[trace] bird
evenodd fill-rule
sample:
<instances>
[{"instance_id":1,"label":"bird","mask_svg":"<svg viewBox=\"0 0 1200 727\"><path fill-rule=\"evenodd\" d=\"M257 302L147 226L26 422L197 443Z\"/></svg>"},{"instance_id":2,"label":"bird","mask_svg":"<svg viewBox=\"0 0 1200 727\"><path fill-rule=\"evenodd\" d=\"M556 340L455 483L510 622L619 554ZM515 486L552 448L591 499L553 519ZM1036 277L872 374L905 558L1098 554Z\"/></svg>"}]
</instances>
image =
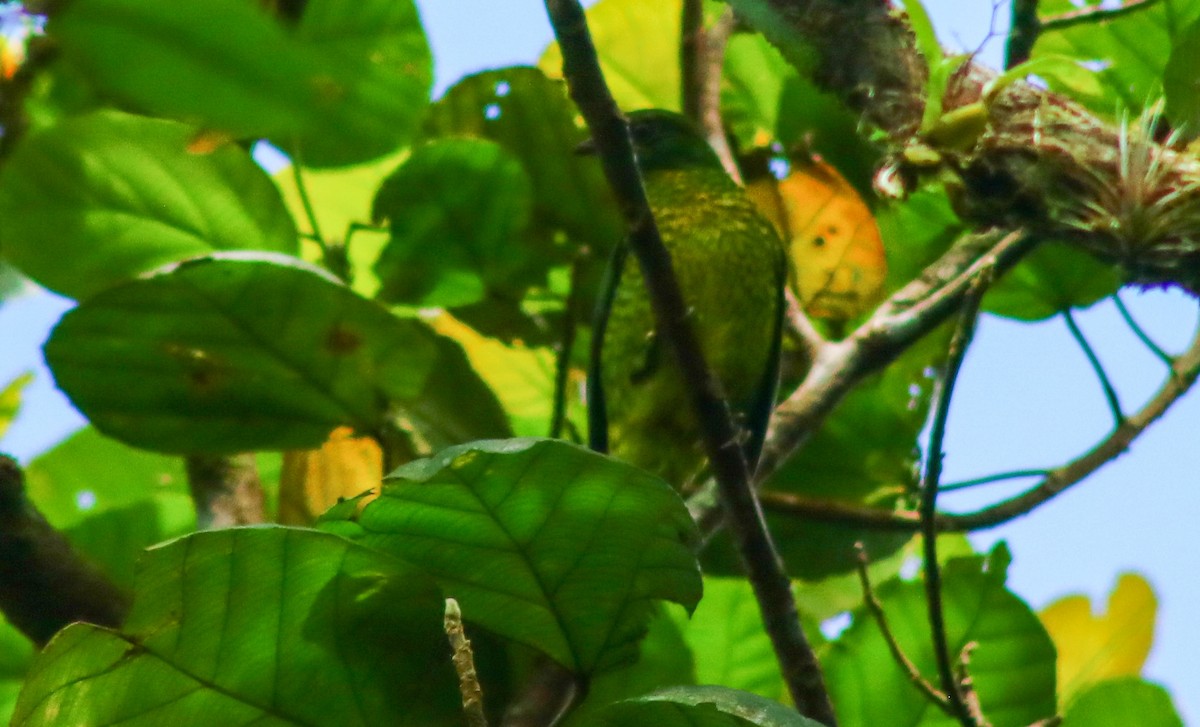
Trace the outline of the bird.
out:
<instances>
[{"instance_id":1,"label":"bird","mask_svg":"<svg viewBox=\"0 0 1200 727\"><path fill-rule=\"evenodd\" d=\"M698 128L688 118L668 110L648 109L627 114L630 137L650 205L709 369L718 379L742 436L739 441L752 474L761 450L778 383L785 286L789 275L787 249L772 224L764 217L744 190L730 177ZM655 474L679 489L695 483L705 470L706 460L701 429L678 365L656 325L640 269L622 243L611 258L605 286L593 320L593 342L587 389L590 445L594 448Z\"/></svg>"}]
</instances>

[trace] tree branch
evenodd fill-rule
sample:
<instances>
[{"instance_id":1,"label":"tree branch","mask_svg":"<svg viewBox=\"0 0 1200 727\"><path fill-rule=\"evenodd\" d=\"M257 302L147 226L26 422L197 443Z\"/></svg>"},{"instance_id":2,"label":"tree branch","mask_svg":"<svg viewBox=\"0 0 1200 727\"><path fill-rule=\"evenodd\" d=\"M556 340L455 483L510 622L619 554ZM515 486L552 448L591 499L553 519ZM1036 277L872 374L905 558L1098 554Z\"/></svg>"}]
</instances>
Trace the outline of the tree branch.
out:
<instances>
[{"instance_id":1,"label":"tree branch","mask_svg":"<svg viewBox=\"0 0 1200 727\"><path fill-rule=\"evenodd\" d=\"M131 597L75 550L61 533L50 526L26 496L22 471L12 458L0 454L0 608L9 622L40 647L56 633L70 623L81 621L114 628L120 626L131 605Z\"/></svg>"},{"instance_id":2,"label":"tree branch","mask_svg":"<svg viewBox=\"0 0 1200 727\"><path fill-rule=\"evenodd\" d=\"M254 454L240 454L232 456L206 455L190 455L184 459L190 491L196 508L198 529L215 529L264 522L264 498Z\"/></svg>"},{"instance_id":3,"label":"tree branch","mask_svg":"<svg viewBox=\"0 0 1200 727\"><path fill-rule=\"evenodd\" d=\"M674 353L702 429L710 464L716 478L727 520L752 585L785 680L797 708L803 715L832 726L836 721L816 658L801 629L790 583L765 524L765 520L750 483L750 475L734 423L719 384L707 366L672 269L670 256L662 242L636 165L628 129L605 83L582 9L577 0L545 0L545 5L563 54L564 73L572 97L587 122L607 178L629 228L629 248L640 264L658 329Z\"/></svg>"},{"instance_id":4,"label":"tree branch","mask_svg":"<svg viewBox=\"0 0 1200 727\"><path fill-rule=\"evenodd\" d=\"M1012 0L1010 20L1010 31L1006 47L1005 58L1005 70L1010 69L1024 62L1028 61L1042 29L1042 25L1038 15L1038 0Z\"/></svg>"},{"instance_id":5,"label":"tree branch","mask_svg":"<svg viewBox=\"0 0 1200 727\"><path fill-rule=\"evenodd\" d=\"M1083 455L1049 472L1038 484L1018 495L998 503L969 513L936 515L938 532L967 532L991 528L1024 515L1061 494L1125 452L1137 437L1159 418L1193 386L1200 373L1200 330L1189 348L1173 361L1171 372L1164 384L1139 411L1127 417L1114 431ZM889 511L846 503L815 500L786 493L763 491L760 495L764 505L769 510L817 520L884 530L917 531L920 527L919 514L911 511Z\"/></svg>"},{"instance_id":6,"label":"tree branch","mask_svg":"<svg viewBox=\"0 0 1200 727\"><path fill-rule=\"evenodd\" d=\"M1129 0L1118 7L1106 7L1100 3L1060 14L1040 22L1043 32L1050 30L1063 30L1078 25L1091 22L1096 23L1112 20L1135 11L1146 9L1158 2L1158 0Z\"/></svg>"},{"instance_id":7,"label":"tree branch","mask_svg":"<svg viewBox=\"0 0 1200 727\"><path fill-rule=\"evenodd\" d=\"M736 182L742 184L742 175L729 144L720 111L720 94L726 47L736 24L734 13L729 7L725 8L713 26L706 30L703 25L702 3L698 0L685 0L682 17L681 56L682 106L684 113L702 129L709 144L713 148L726 171Z\"/></svg>"}]
</instances>

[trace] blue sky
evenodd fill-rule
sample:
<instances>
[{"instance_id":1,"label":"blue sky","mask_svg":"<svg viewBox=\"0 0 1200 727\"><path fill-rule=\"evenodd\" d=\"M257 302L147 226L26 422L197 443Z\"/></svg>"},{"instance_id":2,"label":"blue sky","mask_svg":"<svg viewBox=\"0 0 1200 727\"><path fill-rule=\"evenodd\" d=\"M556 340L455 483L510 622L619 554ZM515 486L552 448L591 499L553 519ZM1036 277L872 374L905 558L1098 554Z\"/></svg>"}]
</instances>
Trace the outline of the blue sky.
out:
<instances>
[{"instance_id":1,"label":"blue sky","mask_svg":"<svg viewBox=\"0 0 1200 727\"><path fill-rule=\"evenodd\" d=\"M1149 577L1160 598L1157 643L1146 676L1168 685L1183 713L1200 716L1200 671L1193 666L1200 640L1191 615L1200 601L1200 588L1194 574L1194 555L1200 541L1194 531L1200 500L1195 473L1200 472L1200 396L1193 394L1174 408L1122 458L1064 496L1024 518L973 538L982 547L1006 538L1015 555L1009 584L1036 608L1066 593L1081 592L1103 599L1121 571L1135 570ZM1029 325L987 317L969 354L951 413L945 476L947 481L1030 467L1052 467L1086 450L1103 435L1111 421L1096 379L1060 321ZM535 61L551 37L541 4L535 0L418 0L435 54L439 92L465 72ZM6 349L0 360L0 384L33 367L39 375L27 395L25 410L0 447L26 460L81 424L41 366L40 346L51 326L71 303L40 292L0 305L0 326ZM1116 384L1126 411L1135 410L1162 381L1163 369L1123 325L1111 303L1101 303L1077 316ZM1169 351L1181 350L1197 324L1196 304L1179 293L1126 291L1121 295L1145 328ZM945 44L975 50L988 35L993 10L988 0L925 0ZM949 508L968 509L1000 498L1013 487L995 485L945 499ZM1000 42L985 45L982 59L998 64ZM1006 5L997 19L997 28L1007 18Z\"/></svg>"}]
</instances>

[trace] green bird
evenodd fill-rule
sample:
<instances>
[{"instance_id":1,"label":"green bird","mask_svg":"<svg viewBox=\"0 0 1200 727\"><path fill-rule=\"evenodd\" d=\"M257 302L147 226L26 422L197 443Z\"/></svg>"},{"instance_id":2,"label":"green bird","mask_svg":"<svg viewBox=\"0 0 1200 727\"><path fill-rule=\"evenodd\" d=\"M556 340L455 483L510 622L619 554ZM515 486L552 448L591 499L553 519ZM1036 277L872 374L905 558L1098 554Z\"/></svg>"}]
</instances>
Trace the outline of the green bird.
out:
<instances>
[{"instance_id":1,"label":"green bird","mask_svg":"<svg viewBox=\"0 0 1200 727\"><path fill-rule=\"evenodd\" d=\"M727 174L717 156L691 121L678 114L657 109L628 114L630 133L649 200L707 362L719 381L744 435L741 443L752 472L762 445L777 386L787 264L784 242L748 196ZM637 260L625 254L623 244L611 261L608 276L618 276L609 298L599 303L594 324L592 364L588 379L589 427L592 447L657 474L678 488L693 482L703 471L706 460L700 427L676 361L658 332Z\"/></svg>"}]
</instances>

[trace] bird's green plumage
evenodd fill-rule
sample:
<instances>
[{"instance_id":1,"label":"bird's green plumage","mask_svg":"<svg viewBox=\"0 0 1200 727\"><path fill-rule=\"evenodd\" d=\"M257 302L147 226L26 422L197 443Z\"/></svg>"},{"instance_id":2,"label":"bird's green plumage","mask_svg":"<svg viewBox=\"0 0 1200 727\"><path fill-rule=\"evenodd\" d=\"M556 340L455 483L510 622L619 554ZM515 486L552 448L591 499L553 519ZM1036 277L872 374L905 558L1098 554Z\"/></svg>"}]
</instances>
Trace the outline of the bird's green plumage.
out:
<instances>
[{"instance_id":1,"label":"bird's green plumage","mask_svg":"<svg viewBox=\"0 0 1200 727\"><path fill-rule=\"evenodd\" d=\"M783 242L740 187L730 179L701 135L681 116L660 110L631 113L630 128L651 207L668 251L708 365L721 382L733 412L748 434L743 445L750 463L756 461L773 401L777 377L786 263ZM598 312L597 331L603 336L599 371L592 370L592 427L605 427L609 453L660 475L678 487L701 471L705 454L691 400L670 350L658 335L641 273L634 258L627 256L617 262L619 278L610 302Z\"/></svg>"}]
</instances>

